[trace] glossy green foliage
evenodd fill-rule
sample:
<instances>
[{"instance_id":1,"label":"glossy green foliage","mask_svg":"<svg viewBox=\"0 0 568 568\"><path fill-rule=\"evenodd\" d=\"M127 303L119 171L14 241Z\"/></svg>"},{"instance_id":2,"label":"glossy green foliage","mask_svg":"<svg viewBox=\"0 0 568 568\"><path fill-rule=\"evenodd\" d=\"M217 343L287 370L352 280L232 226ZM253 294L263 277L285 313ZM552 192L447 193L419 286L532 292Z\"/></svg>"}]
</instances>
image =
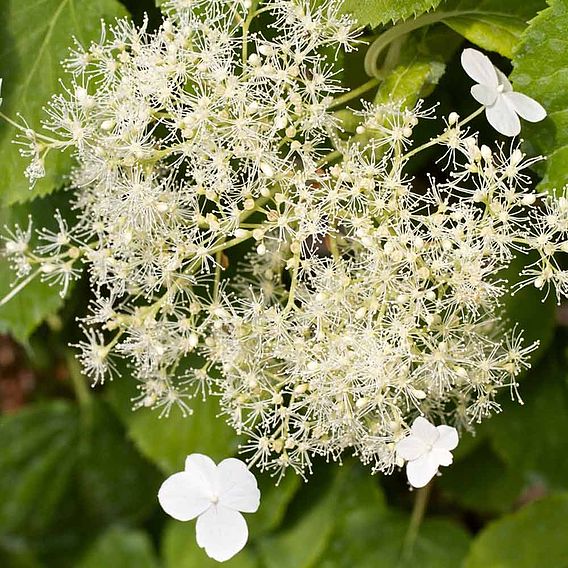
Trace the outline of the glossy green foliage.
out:
<instances>
[{"instance_id":1,"label":"glossy green foliage","mask_svg":"<svg viewBox=\"0 0 568 568\"><path fill-rule=\"evenodd\" d=\"M20 113L31 128L38 128L44 116L42 108L52 95L61 90L60 79L63 73L61 61L67 57L74 37L85 46L101 36L101 17L112 21L114 17L126 15L126 9L116 0L39 0L32 2L22 2L18 0L3 0L0 6L0 75L3 79L2 89L4 101L0 110L14 121L24 124L16 115ZM26 201L40 195L49 193L63 185L71 163L68 155L57 153L49 154L46 165L46 177L39 181L34 190L30 192L28 182L23 173L28 161L20 156L18 146L11 142L19 131L3 122L0 126L0 162L2 169L0 180L0 201L5 204Z\"/></svg>"},{"instance_id":2,"label":"glossy green foliage","mask_svg":"<svg viewBox=\"0 0 568 568\"><path fill-rule=\"evenodd\" d=\"M568 69L566 62L568 23L568 0L551 0L549 7L532 20L522 37L513 59L514 70L512 76L512 81L515 88L538 100L548 112L548 119L527 129L527 145L535 151L547 157L543 170L543 178L539 186L542 190L559 193L568 181L566 173L568 160Z\"/></svg>"}]
</instances>

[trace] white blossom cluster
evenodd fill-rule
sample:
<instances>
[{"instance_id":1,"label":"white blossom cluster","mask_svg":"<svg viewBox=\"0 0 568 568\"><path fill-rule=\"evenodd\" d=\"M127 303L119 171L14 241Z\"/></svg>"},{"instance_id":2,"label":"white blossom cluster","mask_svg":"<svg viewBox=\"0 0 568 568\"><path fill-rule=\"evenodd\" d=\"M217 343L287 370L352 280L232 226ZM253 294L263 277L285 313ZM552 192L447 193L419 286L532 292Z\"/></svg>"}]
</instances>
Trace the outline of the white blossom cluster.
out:
<instances>
[{"instance_id":1,"label":"white blossom cluster","mask_svg":"<svg viewBox=\"0 0 568 568\"><path fill-rule=\"evenodd\" d=\"M355 137L347 137L334 110L347 100L336 78L335 54L354 47L356 35L338 0L270 0L261 4L247 0L173 0L166 5L167 17L158 31L151 33L122 20L105 32L100 43L76 47L66 65L72 77L66 93L51 100L45 125L50 135L26 131L30 181L41 175L46 152L70 148L78 162L70 181L76 218L73 225L58 216L58 232L41 231L42 246L30 250L31 229L15 228L5 245L24 282L37 274L66 286L86 267L95 299L82 323L87 338L78 345L84 370L96 384L117 373L116 360L128 360L141 391L135 404L160 408L166 415L174 404L189 413L192 396L218 394L228 421L249 439L243 447L251 462L281 474L289 467L305 474L316 454L337 460L348 449L377 470L388 472L397 464L396 447L418 415L463 428L499 409L495 396L502 387L516 392L517 378L535 345L525 346L513 322L502 321L501 299L511 288L501 276L516 254L537 251L537 261L525 269L521 282L567 294L568 273L557 264L556 253L567 252L568 199L536 195L524 170L533 163L515 148L481 146L465 120L451 113L440 136L413 149L413 131L419 121L434 117L430 109L363 104ZM429 147L441 148L444 178L417 182L406 171L415 154ZM236 245L249 249L233 278L226 278L226 267L234 268Z\"/></svg>"}]
</instances>

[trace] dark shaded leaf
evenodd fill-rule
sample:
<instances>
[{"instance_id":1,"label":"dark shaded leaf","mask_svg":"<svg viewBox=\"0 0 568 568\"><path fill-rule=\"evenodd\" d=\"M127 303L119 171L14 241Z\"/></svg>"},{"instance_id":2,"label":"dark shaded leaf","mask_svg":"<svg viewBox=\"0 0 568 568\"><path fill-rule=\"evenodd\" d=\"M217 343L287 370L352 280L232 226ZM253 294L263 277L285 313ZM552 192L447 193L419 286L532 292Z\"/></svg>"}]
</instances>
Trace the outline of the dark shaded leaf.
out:
<instances>
[{"instance_id":1,"label":"dark shaded leaf","mask_svg":"<svg viewBox=\"0 0 568 568\"><path fill-rule=\"evenodd\" d=\"M568 542L566 538L568 531L568 494L563 493L526 506L514 514L506 516L486 527L474 541L464 568L533 568L541 566L548 568L566 568L568 564Z\"/></svg>"},{"instance_id":2,"label":"dark shaded leaf","mask_svg":"<svg viewBox=\"0 0 568 568\"><path fill-rule=\"evenodd\" d=\"M237 451L237 438L234 432L225 422L223 418L218 416L220 411L218 403L214 397L210 397L204 402L200 399L192 400L192 407L195 413L185 418L175 407L167 418L160 418L160 412L144 408L133 412L131 398L136 395L135 380L125 377L115 381L108 387L111 400L119 415L125 424L129 436L142 454L154 463L166 474L183 470L186 455L196 452L206 454L217 461L229 457Z\"/></svg>"},{"instance_id":3,"label":"dark shaded leaf","mask_svg":"<svg viewBox=\"0 0 568 568\"><path fill-rule=\"evenodd\" d=\"M134 522L142 520L157 506L156 494L162 480L158 471L140 455L128 439L121 423L112 411L101 401L94 399L84 418L78 472L78 480L85 512L91 522L101 525L117 522Z\"/></svg>"},{"instance_id":4,"label":"dark shaded leaf","mask_svg":"<svg viewBox=\"0 0 568 568\"><path fill-rule=\"evenodd\" d=\"M550 488L568 489L568 460L566 460L566 441L568 437L568 389L566 381L566 364L560 357L549 351L539 364L521 384L520 392L524 402L524 406L510 400L503 400L503 412L493 417L487 424L492 445L509 467L523 475L527 481L538 480L543 482Z\"/></svg>"},{"instance_id":5,"label":"dark shaded leaf","mask_svg":"<svg viewBox=\"0 0 568 568\"><path fill-rule=\"evenodd\" d=\"M437 485L447 497L464 508L483 514L501 514L511 511L514 505L519 499L525 486L525 481L522 474L515 469L508 467L499 456L495 454L487 444L483 444L463 460L458 461L443 471L443 475L437 480Z\"/></svg>"},{"instance_id":6,"label":"dark shaded leaf","mask_svg":"<svg viewBox=\"0 0 568 568\"><path fill-rule=\"evenodd\" d=\"M58 511L61 501L65 499L66 493L77 458L76 450L79 424L76 410L71 404L56 401L25 409L17 414L0 418L0 438L5 441L0 457L0 533L6 539L8 534L13 538L23 538L36 535L46 530Z\"/></svg>"},{"instance_id":7,"label":"dark shaded leaf","mask_svg":"<svg viewBox=\"0 0 568 568\"><path fill-rule=\"evenodd\" d=\"M302 483L301 478L292 472L289 472L281 481L278 486L275 485L276 479L265 473L260 474L254 471L258 481L261 494L261 500L259 509L255 514L248 517L249 532L254 539L265 533L275 529L280 526L289 504L296 494Z\"/></svg>"},{"instance_id":8,"label":"dark shaded leaf","mask_svg":"<svg viewBox=\"0 0 568 568\"><path fill-rule=\"evenodd\" d=\"M141 530L136 530L119 527L113 527L99 537L76 567L79 568L158 568L158 562L149 536Z\"/></svg>"}]
</instances>

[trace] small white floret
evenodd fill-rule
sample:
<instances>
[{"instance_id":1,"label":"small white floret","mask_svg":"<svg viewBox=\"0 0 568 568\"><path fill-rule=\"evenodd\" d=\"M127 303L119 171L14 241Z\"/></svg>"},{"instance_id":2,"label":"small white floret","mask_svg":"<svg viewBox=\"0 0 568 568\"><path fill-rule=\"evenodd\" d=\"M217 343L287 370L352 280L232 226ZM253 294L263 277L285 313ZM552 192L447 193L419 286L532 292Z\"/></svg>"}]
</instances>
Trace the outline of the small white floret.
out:
<instances>
[{"instance_id":1,"label":"small white floret","mask_svg":"<svg viewBox=\"0 0 568 568\"><path fill-rule=\"evenodd\" d=\"M484 106L488 122L499 132L506 136L514 136L519 134L521 129L519 117L532 122L542 121L546 116L546 110L537 102L528 96L521 93L514 92L511 84L505 75L493 65L488 57L475 49L469 48L462 51L461 62L463 67L467 74L478 83L471 88L471 93L475 100Z\"/></svg>"},{"instance_id":2,"label":"small white floret","mask_svg":"<svg viewBox=\"0 0 568 568\"><path fill-rule=\"evenodd\" d=\"M185 464L185 471L174 474L164 481L159 490L158 499L164 511L177 520L188 521L197 517L196 530L197 544L204 549L208 556L220 562L229 560L245 546L248 538L248 530L246 522L241 513L252 513L257 511L260 501L260 494L256 479L243 461L233 458L224 459L217 466L209 456L198 454L192 454L187 457Z\"/></svg>"},{"instance_id":3,"label":"small white floret","mask_svg":"<svg viewBox=\"0 0 568 568\"><path fill-rule=\"evenodd\" d=\"M416 488L424 487L438 472L439 466L448 466L454 461L451 451L457 447L459 440L457 429L445 425L435 426L422 417L417 417L413 423L409 435L399 441L396 446L397 457L407 462L406 470L409 483Z\"/></svg>"}]
</instances>

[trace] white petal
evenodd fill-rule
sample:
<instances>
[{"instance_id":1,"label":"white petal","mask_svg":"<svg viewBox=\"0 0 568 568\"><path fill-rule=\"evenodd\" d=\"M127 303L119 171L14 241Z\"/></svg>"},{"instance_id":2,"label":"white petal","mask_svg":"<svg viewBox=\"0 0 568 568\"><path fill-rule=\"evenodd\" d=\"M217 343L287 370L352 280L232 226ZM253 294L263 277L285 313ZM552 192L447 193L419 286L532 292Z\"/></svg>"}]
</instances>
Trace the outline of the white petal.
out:
<instances>
[{"instance_id":1,"label":"white petal","mask_svg":"<svg viewBox=\"0 0 568 568\"><path fill-rule=\"evenodd\" d=\"M428 449L428 447L422 439L413 435L409 435L399 441L396 445L396 449L397 455L403 459L408 461L417 459L425 453Z\"/></svg>"},{"instance_id":2,"label":"white petal","mask_svg":"<svg viewBox=\"0 0 568 568\"><path fill-rule=\"evenodd\" d=\"M239 512L218 505L211 508L198 518L196 525L196 536L197 544L204 549L208 556L220 562L223 562L229 559L239 552L246 544L248 537L248 528L245 520Z\"/></svg>"},{"instance_id":3,"label":"white petal","mask_svg":"<svg viewBox=\"0 0 568 568\"><path fill-rule=\"evenodd\" d=\"M439 433L435 426L422 417L417 417L414 421L411 427L412 434L422 440L425 444L432 445L439 438Z\"/></svg>"},{"instance_id":4,"label":"white petal","mask_svg":"<svg viewBox=\"0 0 568 568\"><path fill-rule=\"evenodd\" d=\"M217 494L218 490L218 479L217 466L211 458L205 455L197 453L187 455L185 463L185 471L194 473L196 476L200 476L203 480L203 484L208 484L211 489L211 494Z\"/></svg>"},{"instance_id":5,"label":"white petal","mask_svg":"<svg viewBox=\"0 0 568 568\"><path fill-rule=\"evenodd\" d=\"M498 78L499 85L501 88L501 92L503 93L507 93L512 91L513 89L511 84L507 76L502 72L499 69L495 68L496 73Z\"/></svg>"},{"instance_id":6,"label":"white petal","mask_svg":"<svg viewBox=\"0 0 568 568\"><path fill-rule=\"evenodd\" d=\"M494 105L486 108L486 117L488 121L497 131L506 136L514 136L520 133L520 121L511 103L508 103L504 96L499 96Z\"/></svg>"},{"instance_id":7,"label":"white petal","mask_svg":"<svg viewBox=\"0 0 568 568\"><path fill-rule=\"evenodd\" d=\"M531 122L537 122L542 120L546 117L547 113L546 111L538 102L524 94L515 92L505 93L506 99L510 102L517 113L522 118Z\"/></svg>"},{"instance_id":8,"label":"white petal","mask_svg":"<svg viewBox=\"0 0 568 568\"><path fill-rule=\"evenodd\" d=\"M448 450L439 448L433 448L431 456L432 460L442 466L450 466L453 462L453 456Z\"/></svg>"},{"instance_id":9,"label":"white petal","mask_svg":"<svg viewBox=\"0 0 568 568\"><path fill-rule=\"evenodd\" d=\"M215 463L209 456L202 454L194 453L187 456L185 462L185 469L186 471L190 469L195 470L199 470L205 477L209 478L215 475L216 467L217 467Z\"/></svg>"},{"instance_id":10,"label":"white petal","mask_svg":"<svg viewBox=\"0 0 568 568\"><path fill-rule=\"evenodd\" d=\"M498 79L495 67L493 65L488 57L475 49L467 48L462 52L461 59L462 66L468 75L477 82L488 87L495 88L498 86Z\"/></svg>"},{"instance_id":11,"label":"white petal","mask_svg":"<svg viewBox=\"0 0 568 568\"><path fill-rule=\"evenodd\" d=\"M430 453L428 453L416 460L410 461L407 463L406 470L408 480L411 485L416 488L421 488L428 484L429 482L437 473L439 464Z\"/></svg>"},{"instance_id":12,"label":"white petal","mask_svg":"<svg viewBox=\"0 0 568 568\"><path fill-rule=\"evenodd\" d=\"M472 87L470 91L474 99L481 104L485 106L489 106L495 103L499 93L495 88L480 84L477 84Z\"/></svg>"},{"instance_id":13,"label":"white petal","mask_svg":"<svg viewBox=\"0 0 568 568\"><path fill-rule=\"evenodd\" d=\"M260 503L260 493L255 476L252 473L247 467L245 463L238 459L233 458L229 458L222 461L218 464L217 469L219 476L219 498L222 505L229 508L244 512L251 513L257 511Z\"/></svg>"},{"instance_id":14,"label":"white petal","mask_svg":"<svg viewBox=\"0 0 568 568\"><path fill-rule=\"evenodd\" d=\"M445 425L441 425L436 427L439 433L439 437L435 444L435 448L440 449L444 449L450 451L456 448L459 442L459 438L457 430L455 428Z\"/></svg>"},{"instance_id":15,"label":"white petal","mask_svg":"<svg viewBox=\"0 0 568 568\"><path fill-rule=\"evenodd\" d=\"M158 493L158 499L161 506L167 514L180 521L187 521L193 519L207 510L211 505L211 492L209 487L200 475L196 475L192 472L179 472L171 476L164 481L161 486Z\"/></svg>"}]
</instances>

